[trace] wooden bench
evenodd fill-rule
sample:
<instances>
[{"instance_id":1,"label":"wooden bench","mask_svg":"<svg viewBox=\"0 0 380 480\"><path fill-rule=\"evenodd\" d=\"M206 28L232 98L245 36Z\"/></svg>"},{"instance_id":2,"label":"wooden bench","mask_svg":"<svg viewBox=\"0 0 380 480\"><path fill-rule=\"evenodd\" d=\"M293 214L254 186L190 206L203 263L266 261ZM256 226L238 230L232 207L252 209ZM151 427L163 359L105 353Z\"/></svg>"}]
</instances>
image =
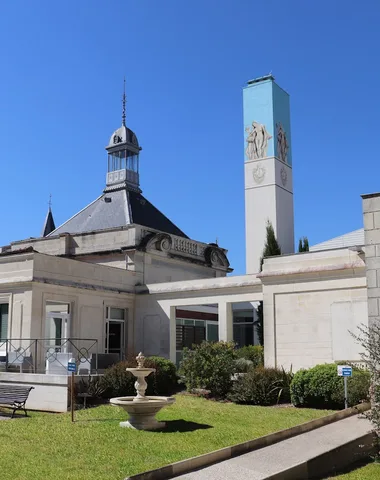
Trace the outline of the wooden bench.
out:
<instances>
[{"instance_id":1,"label":"wooden bench","mask_svg":"<svg viewBox=\"0 0 380 480\"><path fill-rule=\"evenodd\" d=\"M20 409L24 411L26 417L27 416L27 412L25 408L25 404L28 398L30 392L34 387L21 386L17 386L12 384L0 384L0 406L14 409L13 410L11 419L13 418L16 411Z\"/></svg>"}]
</instances>

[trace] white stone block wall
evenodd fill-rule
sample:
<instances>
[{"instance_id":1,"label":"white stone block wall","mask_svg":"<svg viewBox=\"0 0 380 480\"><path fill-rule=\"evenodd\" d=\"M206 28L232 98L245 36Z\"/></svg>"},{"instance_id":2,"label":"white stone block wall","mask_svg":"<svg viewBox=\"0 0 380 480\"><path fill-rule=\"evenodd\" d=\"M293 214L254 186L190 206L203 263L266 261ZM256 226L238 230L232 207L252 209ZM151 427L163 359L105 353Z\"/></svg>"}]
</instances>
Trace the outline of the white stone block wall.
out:
<instances>
[{"instance_id":1,"label":"white stone block wall","mask_svg":"<svg viewBox=\"0 0 380 480\"><path fill-rule=\"evenodd\" d=\"M363 203L363 220L364 226L365 250L367 286L368 306L368 322L369 326L375 322L379 322L380 318L380 193L373 193L375 194L362 195Z\"/></svg>"},{"instance_id":2,"label":"white stone block wall","mask_svg":"<svg viewBox=\"0 0 380 480\"><path fill-rule=\"evenodd\" d=\"M18 386L33 387L29 395L26 405L26 410L35 410L55 412L66 412L68 407L68 377L56 375L47 375L0 372L0 381L2 385Z\"/></svg>"}]
</instances>

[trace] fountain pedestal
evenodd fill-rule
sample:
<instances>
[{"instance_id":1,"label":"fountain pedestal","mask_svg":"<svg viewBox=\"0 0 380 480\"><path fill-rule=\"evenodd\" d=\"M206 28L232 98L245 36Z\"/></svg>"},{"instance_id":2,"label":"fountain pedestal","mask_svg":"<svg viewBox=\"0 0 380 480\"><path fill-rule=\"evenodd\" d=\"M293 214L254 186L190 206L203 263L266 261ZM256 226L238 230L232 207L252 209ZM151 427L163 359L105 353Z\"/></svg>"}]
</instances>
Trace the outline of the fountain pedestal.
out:
<instances>
[{"instance_id":1,"label":"fountain pedestal","mask_svg":"<svg viewBox=\"0 0 380 480\"><path fill-rule=\"evenodd\" d=\"M137 394L135 397L120 397L110 399L110 403L122 407L129 415L128 421L120 422L120 426L140 430L156 430L165 427L165 422L159 422L154 416L164 407L171 404L175 401L174 397L148 396L146 398L145 393L147 386L145 379L150 373L155 372L155 369L148 368L144 368L144 363L145 357L140 353L136 358L138 367L125 369L138 378L135 383L135 387Z\"/></svg>"}]
</instances>

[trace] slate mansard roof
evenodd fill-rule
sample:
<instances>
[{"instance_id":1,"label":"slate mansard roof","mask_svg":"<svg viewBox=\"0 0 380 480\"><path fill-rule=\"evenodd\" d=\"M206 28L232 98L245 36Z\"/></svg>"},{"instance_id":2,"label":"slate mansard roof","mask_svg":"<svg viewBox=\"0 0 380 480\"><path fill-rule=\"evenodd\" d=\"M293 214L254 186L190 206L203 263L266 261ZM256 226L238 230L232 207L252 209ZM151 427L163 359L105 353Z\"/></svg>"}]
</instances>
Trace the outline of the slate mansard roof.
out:
<instances>
[{"instance_id":1,"label":"slate mansard roof","mask_svg":"<svg viewBox=\"0 0 380 480\"><path fill-rule=\"evenodd\" d=\"M126 188L122 188L117 190L106 192L49 234L48 236L52 236L65 233L73 234L77 234L99 230L124 227L129 225L136 224L178 236L188 238L186 234L182 231L153 205L140 193Z\"/></svg>"}]
</instances>

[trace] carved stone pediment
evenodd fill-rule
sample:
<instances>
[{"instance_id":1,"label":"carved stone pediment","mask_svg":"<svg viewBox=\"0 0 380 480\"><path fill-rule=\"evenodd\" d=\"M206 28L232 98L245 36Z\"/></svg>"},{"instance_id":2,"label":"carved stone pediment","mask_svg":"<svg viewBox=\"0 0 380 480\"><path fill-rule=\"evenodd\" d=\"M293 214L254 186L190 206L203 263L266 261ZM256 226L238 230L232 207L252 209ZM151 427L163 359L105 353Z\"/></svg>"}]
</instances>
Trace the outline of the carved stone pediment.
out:
<instances>
[{"instance_id":1,"label":"carved stone pediment","mask_svg":"<svg viewBox=\"0 0 380 480\"><path fill-rule=\"evenodd\" d=\"M224 271L231 271L225 251L216 244L202 244L189 239L173 236L169 234L161 232L160 233L148 232L142 239L137 249L142 251L154 253L183 261L205 266Z\"/></svg>"},{"instance_id":2,"label":"carved stone pediment","mask_svg":"<svg viewBox=\"0 0 380 480\"><path fill-rule=\"evenodd\" d=\"M147 239L145 250L156 250L165 252L169 252L171 250L173 242L172 238L169 234L163 233L156 233L158 234L153 234L148 236L151 238Z\"/></svg>"},{"instance_id":3,"label":"carved stone pediment","mask_svg":"<svg viewBox=\"0 0 380 480\"><path fill-rule=\"evenodd\" d=\"M205 255L205 261L207 265L216 268L220 268L227 269L230 264L227 257L222 249L215 245L211 245L206 247L204 255Z\"/></svg>"}]
</instances>

